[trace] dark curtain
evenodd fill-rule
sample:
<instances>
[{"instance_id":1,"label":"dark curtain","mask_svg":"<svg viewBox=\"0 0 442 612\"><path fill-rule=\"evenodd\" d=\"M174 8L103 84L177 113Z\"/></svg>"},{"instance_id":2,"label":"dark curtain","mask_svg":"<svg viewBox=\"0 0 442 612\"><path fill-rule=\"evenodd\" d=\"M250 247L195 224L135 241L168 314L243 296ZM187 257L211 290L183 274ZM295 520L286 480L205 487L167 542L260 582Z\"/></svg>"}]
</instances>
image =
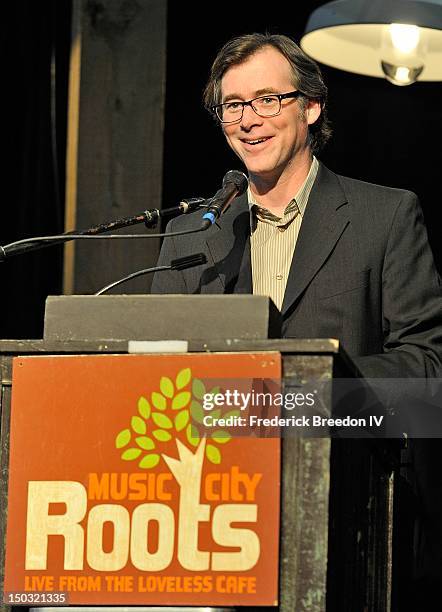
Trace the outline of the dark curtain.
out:
<instances>
[{"instance_id":1,"label":"dark curtain","mask_svg":"<svg viewBox=\"0 0 442 612\"><path fill-rule=\"evenodd\" d=\"M6 133L6 154L3 159L3 193L2 222L0 226L0 245L31 236L53 234L63 232L68 68L70 36L71 4L70 0L46 0L42 2L24 0L7 4L6 18L2 20L3 57L6 79L3 98L6 105L3 127ZM46 249L10 258L0 264L2 292L1 338L34 338L42 336L44 304L47 295L61 293L62 254L61 247L51 247Z\"/></svg>"}]
</instances>

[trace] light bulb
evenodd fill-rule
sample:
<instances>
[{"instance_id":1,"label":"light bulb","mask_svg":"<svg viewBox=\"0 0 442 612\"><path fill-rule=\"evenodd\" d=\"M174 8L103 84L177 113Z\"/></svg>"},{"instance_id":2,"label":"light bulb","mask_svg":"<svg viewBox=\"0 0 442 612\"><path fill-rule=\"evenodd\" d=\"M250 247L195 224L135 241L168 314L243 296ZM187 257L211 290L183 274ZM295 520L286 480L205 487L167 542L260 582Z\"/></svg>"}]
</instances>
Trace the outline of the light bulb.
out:
<instances>
[{"instance_id":1,"label":"light bulb","mask_svg":"<svg viewBox=\"0 0 442 612\"><path fill-rule=\"evenodd\" d=\"M392 43L396 49L403 53L410 53L416 49L420 40L420 30L418 26L412 25L394 23L389 25L389 30Z\"/></svg>"},{"instance_id":2,"label":"light bulb","mask_svg":"<svg viewBox=\"0 0 442 612\"><path fill-rule=\"evenodd\" d=\"M402 86L411 84L415 82L423 71L425 66L424 62L426 41L421 30L418 26L409 24L400 24L394 23L389 25L385 26L382 37L381 56L381 66L385 76L388 81L396 85Z\"/></svg>"},{"instance_id":3,"label":"light bulb","mask_svg":"<svg viewBox=\"0 0 442 612\"><path fill-rule=\"evenodd\" d=\"M382 60L381 63L382 69L387 80L393 84L400 86L409 85L416 82L424 67L423 65L413 68L406 66L400 66L394 65Z\"/></svg>"}]
</instances>

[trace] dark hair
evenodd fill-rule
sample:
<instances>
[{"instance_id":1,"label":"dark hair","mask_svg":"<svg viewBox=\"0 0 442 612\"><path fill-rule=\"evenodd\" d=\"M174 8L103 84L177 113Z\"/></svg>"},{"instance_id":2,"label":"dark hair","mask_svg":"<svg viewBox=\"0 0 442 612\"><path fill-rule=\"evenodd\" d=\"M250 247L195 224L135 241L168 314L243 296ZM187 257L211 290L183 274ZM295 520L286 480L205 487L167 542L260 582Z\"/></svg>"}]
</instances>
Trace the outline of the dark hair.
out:
<instances>
[{"instance_id":1,"label":"dark hair","mask_svg":"<svg viewBox=\"0 0 442 612\"><path fill-rule=\"evenodd\" d=\"M215 58L204 93L204 105L210 111L214 105L221 103L221 81L224 74L231 66L238 65L245 61L255 53L267 46L274 47L287 59L292 69L293 84L304 96L299 99L305 108L305 99L314 99L320 102L322 111L317 121L309 126L310 142L311 149L315 153L321 149L331 136L331 129L326 110L327 90L319 67L293 40L283 35L254 33L237 37L225 44Z\"/></svg>"}]
</instances>

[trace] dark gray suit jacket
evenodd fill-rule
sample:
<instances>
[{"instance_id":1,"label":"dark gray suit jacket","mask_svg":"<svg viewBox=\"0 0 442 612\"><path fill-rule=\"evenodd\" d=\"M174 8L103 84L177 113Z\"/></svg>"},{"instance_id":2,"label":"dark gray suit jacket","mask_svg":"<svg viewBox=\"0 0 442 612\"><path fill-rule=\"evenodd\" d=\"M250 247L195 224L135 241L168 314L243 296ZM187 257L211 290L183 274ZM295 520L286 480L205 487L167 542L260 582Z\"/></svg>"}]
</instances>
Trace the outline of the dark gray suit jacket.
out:
<instances>
[{"instance_id":1,"label":"dark gray suit jacket","mask_svg":"<svg viewBox=\"0 0 442 612\"><path fill-rule=\"evenodd\" d=\"M283 336L287 338L338 338L365 375L378 377L441 376L442 318L442 302L439 279L434 263L417 197L413 193L366 183L334 174L321 164L303 219L291 266L282 310L283 320ZM247 199L245 195L236 199L218 223L205 232L164 240L158 265L169 263L171 259L199 252L207 254L207 264L184 271L162 272L154 277L152 293L250 293L252 289L250 257L250 226ZM177 231L200 227L201 211L172 220L167 231Z\"/></svg>"}]
</instances>

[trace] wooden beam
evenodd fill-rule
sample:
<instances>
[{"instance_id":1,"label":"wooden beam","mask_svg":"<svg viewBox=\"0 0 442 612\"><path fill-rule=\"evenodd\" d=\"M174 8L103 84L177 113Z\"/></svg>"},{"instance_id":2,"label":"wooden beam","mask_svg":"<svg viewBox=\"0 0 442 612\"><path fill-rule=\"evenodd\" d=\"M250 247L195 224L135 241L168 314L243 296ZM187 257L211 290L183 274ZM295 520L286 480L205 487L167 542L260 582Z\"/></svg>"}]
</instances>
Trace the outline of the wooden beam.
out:
<instances>
[{"instance_id":1,"label":"wooden beam","mask_svg":"<svg viewBox=\"0 0 442 612\"><path fill-rule=\"evenodd\" d=\"M165 75L166 65L166 1L160 0L74 0L74 10L69 103L69 123L67 169L66 230L83 229L111 220L135 214L145 209L161 207ZM159 239L87 241L74 243L66 254L64 286L64 293L92 293L109 283L136 270L154 265L158 255ZM121 287L120 293L145 293L150 285L150 279L142 277ZM132 233L147 233L144 227L136 226Z\"/></svg>"}]
</instances>

